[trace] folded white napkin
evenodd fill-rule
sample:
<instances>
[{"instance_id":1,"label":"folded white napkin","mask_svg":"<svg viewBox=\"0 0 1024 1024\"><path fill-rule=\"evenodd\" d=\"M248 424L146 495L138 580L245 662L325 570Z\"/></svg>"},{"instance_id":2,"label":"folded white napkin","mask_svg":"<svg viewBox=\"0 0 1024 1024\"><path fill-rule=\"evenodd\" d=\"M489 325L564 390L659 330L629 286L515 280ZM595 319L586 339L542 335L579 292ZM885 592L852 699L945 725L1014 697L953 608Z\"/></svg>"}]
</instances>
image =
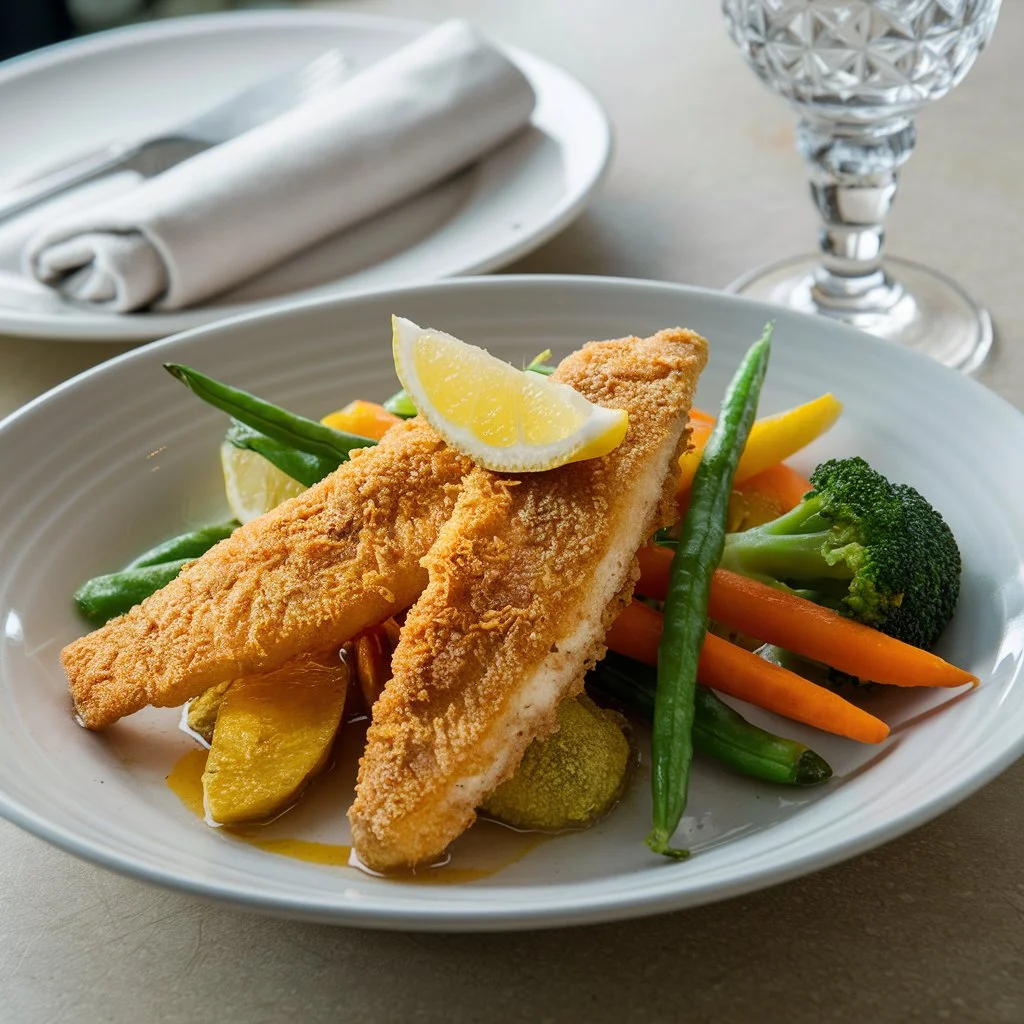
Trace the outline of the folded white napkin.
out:
<instances>
[{"instance_id":1,"label":"folded white napkin","mask_svg":"<svg viewBox=\"0 0 1024 1024\"><path fill-rule=\"evenodd\" d=\"M449 21L324 95L185 162L118 197L56 219L29 239L25 252L26 271L73 299L94 303L115 312L186 307L207 298L424 189L476 160L528 122L536 98L522 71L463 21Z\"/></svg>"}]
</instances>

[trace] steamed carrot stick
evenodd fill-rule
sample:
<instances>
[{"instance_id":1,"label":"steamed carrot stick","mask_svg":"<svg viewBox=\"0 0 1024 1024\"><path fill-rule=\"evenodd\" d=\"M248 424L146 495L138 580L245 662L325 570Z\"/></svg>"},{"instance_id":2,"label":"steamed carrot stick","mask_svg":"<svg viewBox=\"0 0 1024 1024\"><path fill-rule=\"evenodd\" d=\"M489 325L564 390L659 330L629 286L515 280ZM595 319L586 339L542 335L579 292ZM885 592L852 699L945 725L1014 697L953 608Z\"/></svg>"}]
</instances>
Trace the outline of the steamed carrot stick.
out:
<instances>
[{"instance_id":1,"label":"steamed carrot stick","mask_svg":"<svg viewBox=\"0 0 1024 1024\"><path fill-rule=\"evenodd\" d=\"M890 685L909 686L954 687L978 684L978 678L929 652L903 642L803 598L720 568L714 573L708 609L708 617L749 636L864 679ZM665 595L672 551L654 546L645 546L638 554L642 574L636 588L641 595L659 600Z\"/></svg>"},{"instance_id":2,"label":"steamed carrot stick","mask_svg":"<svg viewBox=\"0 0 1024 1024\"><path fill-rule=\"evenodd\" d=\"M714 575L708 611L709 617L743 633L866 680L897 686L956 687L979 684L978 678L923 649L912 646L796 595L729 571L718 569Z\"/></svg>"},{"instance_id":3,"label":"steamed carrot stick","mask_svg":"<svg viewBox=\"0 0 1024 1024\"><path fill-rule=\"evenodd\" d=\"M401 422L401 418L395 415L377 403L358 399L351 402L343 408L323 417L321 422L336 429L376 440L380 440L390 427Z\"/></svg>"},{"instance_id":4,"label":"steamed carrot stick","mask_svg":"<svg viewBox=\"0 0 1024 1024\"><path fill-rule=\"evenodd\" d=\"M799 504L807 493L813 489L810 481L786 464L780 462L737 485L735 489L744 494L758 495L770 500L773 505L779 509L779 515L791 510Z\"/></svg>"},{"instance_id":5,"label":"steamed carrot stick","mask_svg":"<svg viewBox=\"0 0 1024 1024\"><path fill-rule=\"evenodd\" d=\"M823 730L867 743L880 743L890 732L885 723L845 700L837 694L709 633L705 639L698 666L698 681L712 689ZM634 600L616 619L606 637L606 643L611 650L648 664L656 664L662 624L660 613Z\"/></svg>"},{"instance_id":6,"label":"steamed carrot stick","mask_svg":"<svg viewBox=\"0 0 1024 1024\"><path fill-rule=\"evenodd\" d=\"M679 458L680 476L678 491L681 500L685 493L688 501L689 489L696 471L697 466L701 460L704 448L714 427L715 420L706 414L691 411L689 426L689 443L686 451Z\"/></svg>"},{"instance_id":7,"label":"steamed carrot stick","mask_svg":"<svg viewBox=\"0 0 1024 1024\"><path fill-rule=\"evenodd\" d=\"M606 635L605 642L609 649L640 662L653 666L657 666L657 653L661 638L663 623L663 617L660 612L636 600L632 600L615 619Z\"/></svg>"},{"instance_id":8,"label":"steamed carrot stick","mask_svg":"<svg viewBox=\"0 0 1024 1024\"><path fill-rule=\"evenodd\" d=\"M783 668L768 662L754 654L710 633L706 637L698 668L698 680L710 688L812 726L865 743L880 743L889 735L889 728L884 722L841 697L836 693Z\"/></svg>"},{"instance_id":9,"label":"steamed carrot stick","mask_svg":"<svg viewBox=\"0 0 1024 1024\"><path fill-rule=\"evenodd\" d=\"M642 596L662 602L666 596L670 569L674 553L671 549L648 543L637 552L640 574L634 590Z\"/></svg>"},{"instance_id":10,"label":"steamed carrot stick","mask_svg":"<svg viewBox=\"0 0 1024 1024\"><path fill-rule=\"evenodd\" d=\"M795 507L812 488L810 482L795 470L784 463L779 463L734 486L727 521L729 531L748 528L770 521ZM677 503L679 518L685 517L689 506L690 492L688 488L677 493Z\"/></svg>"}]
</instances>

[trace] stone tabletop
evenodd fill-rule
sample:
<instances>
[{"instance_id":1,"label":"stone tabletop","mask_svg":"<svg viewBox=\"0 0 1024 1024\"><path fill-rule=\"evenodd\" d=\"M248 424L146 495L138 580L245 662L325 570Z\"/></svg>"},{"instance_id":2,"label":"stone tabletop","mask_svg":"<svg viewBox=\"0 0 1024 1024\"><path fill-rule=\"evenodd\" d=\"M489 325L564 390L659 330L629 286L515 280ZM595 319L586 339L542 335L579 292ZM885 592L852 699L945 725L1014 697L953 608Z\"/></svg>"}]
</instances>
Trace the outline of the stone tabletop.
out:
<instances>
[{"instance_id":1,"label":"stone tabletop","mask_svg":"<svg viewBox=\"0 0 1024 1024\"><path fill-rule=\"evenodd\" d=\"M909 835L827 871L730 902L630 923L518 935L444 936L373 933L274 920L162 890L100 870L0 821L0 1022L18 1024L55 1021L259 1024L283 1021L654 1021L777 1022L1024 1021L1024 763L1019 763L962 805ZM437 19L462 14L494 36L556 62L588 84L611 113L618 150L607 182L586 213L556 238L507 270L646 277L720 287L757 264L812 248L816 226L787 109L756 82L726 38L715 1L380 0L312 6ZM1024 4L1008 2L990 48L959 89L919 117L919 149L906 167L889 230L890 251L942 268L988 305L996 325L996 347L977 379L1024 409L1024 141L1019 43L1024 39ZM61 343L0 337L0 416L83 369L127 349L117 344Z\"/></svg>"}]
</instances>

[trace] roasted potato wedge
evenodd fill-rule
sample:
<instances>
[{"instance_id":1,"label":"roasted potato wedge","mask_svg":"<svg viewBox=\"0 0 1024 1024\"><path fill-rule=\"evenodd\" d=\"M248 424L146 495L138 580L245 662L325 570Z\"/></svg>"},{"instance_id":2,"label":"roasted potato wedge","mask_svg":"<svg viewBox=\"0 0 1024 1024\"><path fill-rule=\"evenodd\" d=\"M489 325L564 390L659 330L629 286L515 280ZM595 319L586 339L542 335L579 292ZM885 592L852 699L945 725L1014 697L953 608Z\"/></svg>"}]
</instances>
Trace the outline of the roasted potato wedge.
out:
<instances>
[{"instance_id":1,"label":"roasted potato wedge","mask_svg":"<svg viewBox=\"0 0 1024 1024\"><path fill-rule=\"evenodd\" d=\"M233 680L219 708L203 782L206 809L211 818L219 824L233 824L268 819L291 805L307 782L325 766L342 717L350 667L337 656L321 660L302 655L273 673Z\"/></svg>"},{"instance_id":2,"label":"roasted potato wedge","mask_svg":"<svg viewBox=\"0 0 1024 1024\"><path fill-rule=\"evenodd\" d=\"M225 682L212 687L196 698L189 702L187 710L187 724L189 729L203 738L207 744L211 744L219 710L231 682Z\"/></svg>"}]
</instances>

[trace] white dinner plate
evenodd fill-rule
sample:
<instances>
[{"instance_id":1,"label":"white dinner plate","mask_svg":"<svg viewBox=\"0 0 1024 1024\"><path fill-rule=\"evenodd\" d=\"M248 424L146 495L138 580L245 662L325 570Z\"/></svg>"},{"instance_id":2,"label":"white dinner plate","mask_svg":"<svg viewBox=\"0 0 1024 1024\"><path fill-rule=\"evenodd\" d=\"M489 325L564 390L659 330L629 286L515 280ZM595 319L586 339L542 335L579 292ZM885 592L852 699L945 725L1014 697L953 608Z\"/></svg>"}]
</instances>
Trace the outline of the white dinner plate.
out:
<instances>
[{"instance_id":1,"label":"white dinner plate","mask_svg":"<svg viewBox=\"0 0 1024 1024\"><path fill-rule=\"evenodd\" d=\"M44 209L34 210L23 223L0 226L0 333L89 341L151 339L297 297L333 296L491 270L517 259L559 231L578 214L602 178L611 157L611 135L606 115L591 94L566 72L530 54L511 48L508 52L530 80L538 97L531 126L474 166L421 195L301 253L281 265L196 308L177 312L118 315L73 303L20 274L22 241L47 216ZM164 20L102 33L49 48L0 64L0 190L117 139L150 135L190 117L256 81L305 62L333 46L342 51L353 74L393 52L430 27L423 22L354 13L310 11L257 11Z\"/></svg>"},{"instance_id":2,"label":"white dinner plate","mask_svg":"<svg viewBox=\"0 0 1024 1024\"><path fill-rule=\"evenodd\" d=\"M297 918L389 928L509 929L621 918L706 903L789 879L857 854L924 822L964 798L1011 763L1024 749L1024 561L1024 484L1014 468L1024 447L1024 417L980 385L934 363L834 324L731 296L667 284L601 278L503 277L472 279L299 305L206 327L130 352L51 390L0 425L0 813L53 843L102 865L166 885ZM776 320L775 344L760 411L774 412L832 389L846 405L839 424L796 461L807 472L823 457L859 454L891 477L916 485L946 516L961 546L965 565L959 609L938 650L981 678L979 689L958 693L880 689L862 700L893 727L887 743L871 748L745 708L750 718L813 745L836 769L833 781L811 790L780 787L733 775L716 763L698 759L679 839L695 852L686 863L670 863L648 852L643 842L650 820L649 778L644 769L607 820L590 830L536 844L478 825L453 845L453 860L476 880L444 885L446 869L428 873L426 884L374 878L348 866L321 866L265 851L207 827L187 811L163 780L194 744L178 730L175 709L147 710L98 735L75 725L58 656L62 645L85 632L70 595L83 579L116 568L164 537L224 517L217 453L227 417L203 405L160 368L165 360L188 364L309 415L320 415L356 397L381 400L396 388L388 339L391 312L449 331L518 363L549 347L562 356L588 339L650 333L663 326L688 325L711 339L711 359L700 385L699 404L714 411L737 361L770 316ZM336 772L263 835L344 844L349 783Z\"/></svg>"}]
</instances>

